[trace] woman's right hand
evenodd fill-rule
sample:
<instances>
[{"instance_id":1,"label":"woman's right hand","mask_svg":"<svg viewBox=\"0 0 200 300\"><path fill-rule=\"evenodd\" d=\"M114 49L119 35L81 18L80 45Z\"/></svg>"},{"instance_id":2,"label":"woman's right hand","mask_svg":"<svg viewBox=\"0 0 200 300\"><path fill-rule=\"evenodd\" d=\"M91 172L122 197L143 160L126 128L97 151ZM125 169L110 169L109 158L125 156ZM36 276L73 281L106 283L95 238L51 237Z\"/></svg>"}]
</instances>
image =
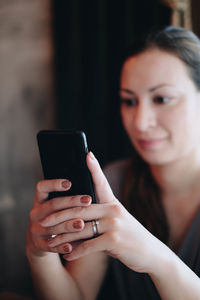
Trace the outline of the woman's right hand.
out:
<instances>
[{"instance_id":1,"label":"woman's right hand","mask_svg":"<svg viewBox=\"0 0 200 300\"><path fill-rule=\"evenodd\" d=\"M27 237L26 252L28 257L33 256L37 256L41 257L49 254L49 252L53 252L53 249L48 246L48 242L52 237L53 235L62 234L63 232L63 226L58 225L49 227L43 227L41 224L41 220L50 215L58 211L65 210L69 208L76 207L85 207L91 205L91 197L87 195L71 196L63 197L59 197L48 200L48 196L50 192L65 191L69 190L71 186L71 182L65 179L56 179L52 180L45 180L41 181L37 184L33 207L30 213L29 227L28 228ZM65 222L65 232L77 232L83 230L85 224L82 219L72 219ZM65 244L66 253L70 253L72 250L72 244Z\"/></svg>"}]
</instances>

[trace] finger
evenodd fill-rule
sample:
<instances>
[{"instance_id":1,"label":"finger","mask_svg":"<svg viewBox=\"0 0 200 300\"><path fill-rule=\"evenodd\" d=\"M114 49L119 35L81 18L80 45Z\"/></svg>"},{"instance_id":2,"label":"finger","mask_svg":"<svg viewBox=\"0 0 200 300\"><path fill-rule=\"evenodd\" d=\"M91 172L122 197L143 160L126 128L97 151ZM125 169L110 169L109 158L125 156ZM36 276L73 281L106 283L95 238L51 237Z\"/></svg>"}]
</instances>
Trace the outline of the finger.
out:
<instances>
[{"instance_id":1,"label":"finger","mask_svg":"<svg viewBox=\"0 0 200 300\"><path fill-rule=\"evenodd\" d=\"M48 244L48 240L43 239L39 239L38 241L37 239L37 243L36 248L41 251L44 252L62 253L64 254L65 253L70 253L72 250L72 245L70 243L66 243L62 248L62 252L57 251L57 249L55 248L49 247Z\"/></svg>"},{"instance_id":2,"label":"finger","mask_svg":"<svg viewBox=\"0 0 200 300\"><path fill-rule=\"evenodd\" d=\"M78 241L77 241L70 243L66 243L59 247L51 248L50 251L53 252L61 254L65 254L69 253L84 241L80 240Z\"/></svg>"},{"instance_id":3,"label":"finger","mask_svg":"<svg viewBox=\"0 0 200 300\"><path fill-rule=\"evenodd\" d=\"M85 221L89 221L95 219L100 219L107 216L112 215L120 210L120 207L117 201L113 201L113 202L101 204L91 204L90 206L86 207L76 207L60 211L55 213L48 216L42 220L40 220L40 224L45 227L52 226L53 226L71 219L79 218Z\"/></svg>"},{"instance_id":4,"label":"finger","mask_svg":"<svg viewBox=\"0 0 200 300\"><path fill-rule=\"evenodd\" d=\"M90 205L92 200L90 195L78 195L77 196L57 197L44 202L45 203L40 204L40 206L36 205L32 210L30 214L30 218L32 222L35 222L41 220L49 215L58 211L62 211L64 209L75 207L85 206L89 206Z\"/></svg>"},{"instance_id":5,"label":"finger","mask_svg":"<svg viewBox=\"0 0 200 300\"><path fill-rule=\"evenodd\" d=\"M97 197L99 203L103 203L113 201L114 197L115 198L108 182L97 160L94 156L92 152L89 152L86 158L87 164L88 167L91 173Z\"/></svg>"},{"instance_id":6,"label":"finger","mask_svg":"<svg viewBox=\"0 0 200 300\"><path fill-rule=\"evenodd\" d=\"M85 225L83 220L79 219L74 219L63 223L56 226L44 227L42 226L38 223L33 224L31 227L31 234L34 236L40 236L48 238L52 236L53 235L57 235L65 233L71 233L83 230Z\"/></svg>"},{"instance_id":7,"label":"finger","mask_svg":"<svg viewBox=\"0 0 200 300\"><path fill-rule=\"evenodd\" d=\"M50 180L45 180L38 182L36 186L35 203L39 203L43 202L48 199L48 196L50 192L60 191L64 191L69 190L71 186L71 182L69 180L65 179L52 179Z\"/></svg>"},{"instance_id":8,"label":"finger","mask_svg":"<svg viewBox=\"0 0 200 300\"><path fill-rule=\"evenodd\" d=\"M94 232L93 226L95 225L91 222L86 222L84 228L78 232L74 232L62 234L58 235L51 240L48 241L48 246L51 247L59 247L57 250L58 252L61 251L62 245L63 244L67 242L75 242L73 241L88 239L96 236L95 232L99 235L104 234L102 233L108 232L115 231L115 224L118 224L117 226L119 225L119 221L113 220L109 221L111 220L108 218L104 218L106 219L97 220L96 230Z\"/></svg>"},{"instance_id":9,"label":"finger","mask_svg":"<svg viewBox=\"0 0 200 300\"><path fill-rule=\"evenodd\" d=\"M91 222L87 222L84 226L84 230L76 232L67 233L58 235L55 237L49 240L48 241L48 246L53 248L56 247L57 247L57 252L61 251L62 247L61 245L67 242L72 242L93 237L94 235Z\"/></svg>"},{"instance_id":10,"label":"finger","mask_svg":"<svg viewBox=\"0 0 200 300\"><path fill-rule=\"evenodd\" d=\"M107 249L109 244L109 235L105 234L104 234L94 239L87 240L80 244L75 248L73 249L71 253L67 254L66 254L62 257L68 261L71 261L90 254L101 251L109 251L109 249Z\"/></svg>"}]
</instances>

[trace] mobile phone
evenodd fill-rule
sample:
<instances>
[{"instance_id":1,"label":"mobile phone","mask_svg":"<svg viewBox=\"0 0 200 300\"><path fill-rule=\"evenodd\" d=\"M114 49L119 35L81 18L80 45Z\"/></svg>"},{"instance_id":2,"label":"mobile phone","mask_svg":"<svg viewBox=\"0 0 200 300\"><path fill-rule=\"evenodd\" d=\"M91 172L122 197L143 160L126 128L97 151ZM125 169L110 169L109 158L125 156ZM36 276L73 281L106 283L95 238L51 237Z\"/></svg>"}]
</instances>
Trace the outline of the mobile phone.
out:
<instances>
[{"instance_id":1,"label":"mobile phone","mask_svg":"<svg viewBox=\"0 0 200 300\"><path fill-rule=\"evenodd\" d=\"M46 179L67 179L71 181L72 185L70 190L62 192L53 192L49 193L49 199L56 197L68 196L75 195L90 195L92 198L92 202L96 204L96 201L92 179L92 178L86 163L86 156L88 152L87 142L85 133L82 131L54 130L42 130L37 134L37 138L40 156L44 177Z\"/></svg>"}]
</instances>

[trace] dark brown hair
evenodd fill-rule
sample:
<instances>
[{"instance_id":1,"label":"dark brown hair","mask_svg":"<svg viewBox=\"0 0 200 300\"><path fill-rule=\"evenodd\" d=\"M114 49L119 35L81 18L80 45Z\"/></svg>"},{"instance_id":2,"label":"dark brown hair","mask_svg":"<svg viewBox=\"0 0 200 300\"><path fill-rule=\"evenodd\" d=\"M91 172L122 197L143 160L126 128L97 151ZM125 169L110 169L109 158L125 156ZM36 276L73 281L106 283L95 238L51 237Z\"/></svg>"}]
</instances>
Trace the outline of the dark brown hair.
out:
<instances>
[{"instance_id":1,"label":"dark brown hair","mask_svg":"<svg viewBox=\"0 0 200 300\"><path fill-rule=\"evenodd\" d=\"M132 166L127 175L124 191L124 197L127 205L126 205L130 212L151 232L162 241L168 243L169 233L168 223L161 199L161 191L153 177L147 163L136 153L133 154ZM169 26L161 30L149 34L133 42L129 48L123 60L124 61L130 57L137 55L151 48L155 48L174 54L183 61L187 67L189 76L193 81L197 89L200 90L200 41L194 33L188 30L182 28L171 26Z\"/></svg>"}]
</instances>

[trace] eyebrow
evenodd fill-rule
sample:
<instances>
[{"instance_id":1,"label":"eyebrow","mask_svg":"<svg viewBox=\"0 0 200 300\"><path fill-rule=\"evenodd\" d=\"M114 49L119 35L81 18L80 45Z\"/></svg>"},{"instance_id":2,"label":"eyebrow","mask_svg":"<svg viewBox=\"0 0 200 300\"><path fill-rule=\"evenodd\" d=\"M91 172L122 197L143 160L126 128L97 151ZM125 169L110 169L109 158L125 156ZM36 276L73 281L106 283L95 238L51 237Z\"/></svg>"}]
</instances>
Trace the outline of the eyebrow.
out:
<instances>
[{"instance_id":1,"label":"eyebrow","mask_svg":"<svg viewBox=\"0 0 200 300\"><path fill-rule=\"evenodd\" d=\"M130 91L132 90L121 88L123 89L119 89L120 92L125 92L132 95L133 94L135 94L134 91Z\"/></svg>"},{"instance_id":2,"label":"eyebrow","mask_svg":"<svg viewBox=\"0 0 200 300\"><path fill-rule=\"evenodd\" d=\"M164 87L169 86L173 86L170 84L160 84L160 85L153 87L148 90L149 92L153 92L158 89ZM131 95L132 95L136 93L132 90L126 89L127 88L122 88L118 91L123 92L125 92Z\"/></svg>"}]
</instances>

